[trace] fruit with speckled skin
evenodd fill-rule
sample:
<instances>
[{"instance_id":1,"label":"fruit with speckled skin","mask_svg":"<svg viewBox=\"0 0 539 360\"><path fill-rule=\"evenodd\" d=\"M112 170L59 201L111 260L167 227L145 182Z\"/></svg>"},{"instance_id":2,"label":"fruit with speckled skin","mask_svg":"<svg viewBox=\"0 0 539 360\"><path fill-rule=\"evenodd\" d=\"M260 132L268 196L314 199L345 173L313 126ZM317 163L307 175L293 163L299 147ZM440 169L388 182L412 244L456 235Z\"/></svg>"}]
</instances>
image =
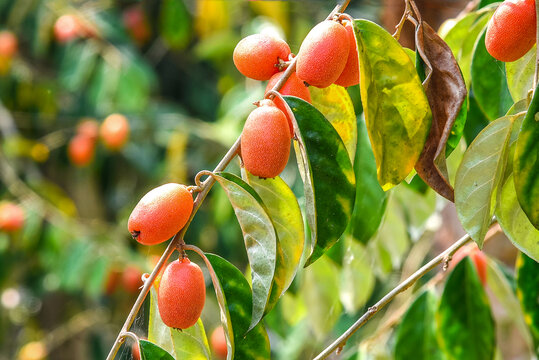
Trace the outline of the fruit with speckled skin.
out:
<instances>
[{"instance_id":1,"label":"fruit with speckled skin","mask_svg":"<svg viewBox=\"0 0 539 360\"><path fill-rule=\"evenodd\" d=\"M158 306L159 312L164 323L168 326L173 328L184 329L191 327L196 323L200 316L204 306L206 293L204 278L203 274L199 266L192 262L187 258L183 258L172 262L168 265L162 277L158 292Z\"/></svg>"},{"instance_id":2,"label":"fruit with speckled skin","mask_svg":"<svg viewBox=\"0 0 539 360\"><path fill-rule=\"evenodd\" d=\"M328 87L336 81L343 71L347 61L350 47L348 34L344 26L339 23L334 21L327 20L318 24L308 33L301 46L297 56L296 71L299 78L310 85L322 88Z\"/></svg>"},{"instance_id":3,"label":"fruit with speckled skin","mask_svg":"<svg viewBox=\"0 0 539 360\"><path fill-rule=\"evenodd\" d=\"M260 106L249 115L244 126L241 138L241 155L245 169L254 175L263 178L272 178L277 176L282 172L286 165L289 158L291 135L287 119L283 112L276 107L271 100L262 101Z\"/></svg>"},{"instance_id":4,"label":"fruit with speckled skin","mask_svg":"<svg viewBox=\"0 0 539 360\"><path fill-rule=\"evenodd\" d=\"M11 202L6 201L4 202L0 202L0 231L9 232L13 232L17 231L23 227L25 219L25 215L24 211L20 206L16 204Z\"/></svg>"},{"instance_id":5,"label":"fruit with speckled skin","mask_svg":"<svg viewBox=\"0 0 539 360\"><path fill-rule=\"evenodd\" d=\"M95 151L95 138L92 138L84 134L78 134L71 139L68 145L68 154L69 158L73 164L79 167L84 167L91 163L93 159Z\"/></svg>"},{"instance_id":6,"label":"fruit with speckled skin","mask_svg":"<svg viewBox=\"0 0 539 360\"><path fill-rule=\"evenodd\" d=\"M311 103L311 98L310 93L308 88L297 76L294 71L279 91L282 95L288 95L298 97L310 103ZM286 107L282 100L276 97L273 100L276 106L284 113L287 118L289 124L290 132L293 135L293 126L292 121L289 117L287 112ZM277 83L284 73L285 72L279 72L271 77L266 88L266 93L270 91Z\"/></svg>"},{"instance_id":7,"label":"fruit with speckled skin","mask_svg":"<svg viewBox=\"0 0 539 360\"><path fill-rule=\"evenodd\" d=\"M279 71L278 66L280 60L287 61L290 54L290 49L287 43L281 39L271 36L263 34L254 34L242 39L236 46L233 53L233 60L236 67L244 76L257 80L268 80L271 76Z\"/></svg>"},{"instance_id":8,"label":"fruit with speckled skin","mask_svg":"<svg viewBox=\"0 0 539 360\"><path fill-rule=\"evenodd\" d=\"M343 24L347 32L349 43L349 52L347 60L344 69L339 77L335 82L335 84L345 87L353 86L359 84L360 79L359 64L359 58L357 46L357 42L354 34L354 30L352 24L348 21L344 21Z\"/></svg>"},{"instance_id":9,"label":"fruit with speckled skin","mask_svg":"<svg viewBox=\"0 0 539 360\"><path fill-rule=\"evenodd\" d=\"M507 0L500 4L491 18L488 23L485 40L485 44L488 52L496 59L505 62L509 62L516 61L524 55L532 48L536 41L536 19L535 0Z\"/></svg>"},{"instance_id":10,"label":"fruit with speckled skin","mask_svg":"<svg viewBox=\"0 0 539 360\"><path fill-rule=\"evenodd\" d=\"M122 148L128 139L130 130L129 125L127 118L123 115L119 114L110 114L104 121L101 125L100 130L100 135L103 142L108 149L113 150L118 150Z\"/></svg>"},{"instance_id":11,"label":"fruit with speckled skin","mask_svg":"<svg viewBox=\"0 0 539 360\"><path fill-rule=\"evenodd\" d=\"M215 328L212 333L210 339L210 343L212 351L218 358L222 359L226 359L228 353L226 340L224 330L222 326L218 326L220 327Z\"/></svg>"},{"instance_id":12,"label":"fruit with speckled skin","mask_svg":"<svg viewBox=\"0 0 539 360\"><path fill-rule=\"evenodd\" d=\"M170 183L158 187L152 190L143 196L130 215L128 222L128 228L134 238L139 242L146 245L151 245L158 244L165 241L173 236L184 227L190 217L193 207L193 198L186 186L174 183Z\"/></svg>"}]
</instances>

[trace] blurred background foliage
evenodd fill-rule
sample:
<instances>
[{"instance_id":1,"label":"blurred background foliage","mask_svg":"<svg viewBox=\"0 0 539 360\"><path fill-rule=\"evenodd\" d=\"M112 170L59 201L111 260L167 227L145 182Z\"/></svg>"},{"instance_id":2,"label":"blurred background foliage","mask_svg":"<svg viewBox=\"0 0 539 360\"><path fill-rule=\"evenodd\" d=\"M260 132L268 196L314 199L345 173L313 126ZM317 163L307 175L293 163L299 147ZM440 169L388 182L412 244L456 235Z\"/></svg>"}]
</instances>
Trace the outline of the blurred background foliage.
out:
<instances>
[{"instance_id":1,"label":"blurred background foliage","mask_svg":"<svg viewBox=\"0 0 539 360\"><path fill-rule=\"evenodd\" d=\"M266 84L244 78L234 67L231 53L241 37L258 32L274 33L286 39L294 54L312 25L326 17L335 4L330 1L242 1L192 0L134 1L0 0L0 30L10 30L18 39L18 53L10 59L0 57L0 200L18 203L25 211L24 228L13 233L0 232L0 359L104 359L136 296L142 273L150 271L167 244L149 247L137 244L127 231L127 218L140 197L154 187L169 182L191 184L197 171L213 168L238 136L254 101L261 99ZM275 359L310 358L353 322L371 298L377 299L435 251L462 234L450 209L428 189L401 184L388 201L386 215L378 232L366 245L345 237L326 256L301 273L266 320ZM247 268L242 234L223 190L216 186L195 218L185 241L226 258L242 270ZM127 144L118 151L110 151L99 141L91 164L79 168L70 161L67 148L78 124L86 118L101 121L113 112L126 115L131 130ZM400 17L402 5L391 1L352 0L347 12L354 16L376 20ZM391 342L368 342L341 357L354 358L357 352L373 354L362 358L391 358ZM202 317L208 334L219 322L218 307L211 291ZM302 185L293 161L282 175L302 201ZM148 313L147 306L142 309L132 329L141 336L145 336ZM79 27L75 35L68 36L69 21L58 29L58 19L67 15L76 18ZM374 329L384 320L382 316L356 335L374 334L377 339L388 335ZM361 112L358 87L348 89L358 116ZM123 346L117 358L131 359L130 346ZM464 150L458 148L452 156L454 170ZM453 16L459 8L452 0L445 6ZM443 219L448 219L450 225L438 232ZM515 253L505 261L511 266ZM230 166L237 172L237 161Z\"/></svg>"}]
</instances>

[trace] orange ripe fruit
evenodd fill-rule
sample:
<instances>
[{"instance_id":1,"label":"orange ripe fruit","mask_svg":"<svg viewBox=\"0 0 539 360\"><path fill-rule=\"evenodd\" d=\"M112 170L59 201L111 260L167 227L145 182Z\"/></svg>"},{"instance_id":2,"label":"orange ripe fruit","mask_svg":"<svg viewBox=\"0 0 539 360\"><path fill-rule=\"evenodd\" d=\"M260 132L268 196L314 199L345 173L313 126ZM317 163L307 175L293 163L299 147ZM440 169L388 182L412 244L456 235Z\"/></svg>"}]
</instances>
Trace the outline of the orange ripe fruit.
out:
<instances>
[{"instance_id":1,"label":"orange ripe fruit","mask_svg":"<svg viewBox=\"0 0 539 360\"><path fill-rule=\"evenodd\" d=\"M310 103L311 103L311 98L310 93L308 88L297 76L294 71L289 78L282 87L279 91L282 95L286 95L295 96L300 98ZM290 134L294 133L292 120L289 118L286 107L282 100L276 97L273 101L274 101L277 108L281 110L285 115L289 124ZM270 91L277 83L284 73L285 72L280 72L273 75L270 79L266 88L266 93Z\"/></svg>"},{"instance_id":2,"label":"orange ripe fruit","mask_svg":"<svg viewBox=\"0 0 539 360\"><path fill-rule=\"evenodd\" d=\"M131 293L135 293L139 291L141 286L143 285L142 276L142 272L135 266L131 265L126 267L123 273L122 278L122 282L124 287L127 291Z\"/></svg>"},{"instance_id":3,"label":"orange ripe fruit","mask_svg":"<svg viewBox=\"0 0 539 360\"><path fill-rule=\"evenodd\" d=\"M99 134L99 124L96 120L90 119L86 118L88 119L83 120L77 125L76 132L78 134L84 135L91 138L96 139L98 139L97 138Z\"/></svg>"},{"instance_id":4,"label":"orange ripe fruit","mask_svg":"<svg viewBox=\"0 0 539 360\"><path fill-rule=\"evenodd\" d=\"M197 264L193 263L187 258L183 258L172 262L168 265L162 277L158 292L158 306L159 312L164 323L168 326L173 328L184 329L191 327L196 323L200 316L204 306L206 293L204 278L203 274L200 268Z\"/></svg>"},{"instance_id":5,"label":"orange ripe fruit","mask_svg":"<svg viewBox=\"0 0 539 360\"><path fill-rule=\"evenodd\" d=\"M104 293L107 295L112 295L115 291L121 279L121 272L114 268L109 270L104 286Z\"/></svg>"},{"instance_id":6,"label":"orange ripe fruit","mask_svg":"<svg viewBox=\"0 0 539 360\"><path fill-rule=\"evenodd\" d=\"M22 228L24 224L25 216L24 210L18 205L11 202L0 202L0 230L7 232L14 232Z\"/></svg>"},{"instance_id":7,"label":"orange ripe fruit","mask_svg":"<svg viewBox=\"0 0 539 360\"><path fill-rule=\"evenodd\" d=\"M211 348L214 354L218 356L219 358L224 359L226 358L228 353L226 340L224 330L222 326L218 326L220 327L215 328L212 333L210 338L210 342Z\"/></svg>"},{"instance_id":8,"label":"orange ripe fruit","mask_svg":"<svg viewBox=\"0 0 539 360\"><path fill-rule=\"evenodd\" d=\"M290 144L291 136L287 118L282 111L277 108L271 100L261 102L261 106L254 110L248 117L244 126L241 138L241 154L245 169L254 175L264 178L272 178L279 175L285 167L288 161L290 150Z\"/></svg>"},{"instance_id":9,"label":"orange ripe fruit","mask_svg":"<svg viewBox=\"0 0 539 360\"><path fill-rule=\"evenodd\" d=\"M16 36L10 31L5 30L0 32L0 57L7 58L11 58L15 55L18 50L18 41Z\"/></svg>"},{"instance_id":10,"label":"orange ripe fruit","mask_svg":"<svg viewBox=\"0 0 539 360\"><path fill-rule=\"evenodd\" d=\"M473 243L458 250L452 257L449 268L451 269L455 267L461 260L467 256L469 256L473 262L475 266L478 276L483 286L487 285L486 284L487 278L487 262L485 254Z\"/></svg>"},{"instance_id":11,"label":"orange ripe fruit","mask_svg":"<svg viewBox=\"0 0 539 360\"><path fill-rule=\"evenodd\" d=\"M54 35L57 41L61 43L65 43L73 40L83 35L83 29L78 18L74 15L70 14L66 14L59 17L56 21L53 28Z\"/></svg>"},{"instance_id":12,"label":"orange ripe fruit","mask_svg":"<svg viewBox=\"0 0 539 360\"><path fill-rule=\"evenodd\" d=\"M133 360L141 360L140 352L140 348L138 342L133 342L131 350L132 350L132 354Z\"/></svg>"},{"instance_id":13,"label":"orange ripe fruit","mask_svg":"<svg viewBox=\"0 0 539 360\"><path fill-rule=\"evenodd\" d=\"M118 150L124 146L128 139L129 133L129 124L127 119L124 115L118 114L110 114L104 121L101 125L100 132L101 137L106 147L111 150Z\"/></svg>"},{"instance_id":14,"label":"orange ripe fruit","mask_svg":"<svg viewBox=\"0 0 539 360\"><path fill-rule=\"evenodd\" d=\"M148 192L138 203L130 215L128 222L128 228L134 239L143 244L148 245L154 245L165 241L173 236L184 227L190 217L193 207L193 198L186 186L174 183L170 183L158 187Z\"/></svg>"},{"instance_id":15,"label":"orange ripe fruit","mask_svg":"<svg viewBox=\"0 0 539 360\"><path fill-rule=\"evenodd\" d=\"M536 41L536 19L535 0L505 0L497 9L488 23L485 40L485 44L489 54L498 60L505 62L511 62L517 60L527 53L532 48Z\"/></svg>"},{"instance_id":16,"label":"orange ripe fruit","mask_svg":"<svg viewBox=\"0 0 539 360\"><path fill-rule=\"evenodd\" d=\"M279 71L278 67L279 59L287 61L291 51L287 43L281 39L272 36L261 34L256 34L248 36L240 41L236 46L233 53L233 60L236 67L244 76L257 80L268 80L271 76Z\"/></svg>"},{"instance_id":17,"label":"orange ripe fruit","mask_svg":"<svg viewBox=\"0 0 539 360\"><path fill-rule=\"evenodd\" d=\"M150 26L147 18L145 13L140 5L134 5L124 11L122 15L122 19L124 24L130 35L137 44L142 45L146 43L149 39L151 35L150 30Z\"/></svg>"},{"instance_id":18,"label":"orange ripe fruit","mask_svg":"<svg viewBox=\"0 0 539 360\"><path fill-rule=\"evenodd\" d=\"M298 77L310 85L322 88L327 87L336 81L344 70L348 57L350 46L348 34L343 25L337 22L326 20L315 26L308 34L304 40L297 55L296 70Z\"/></svg>"},{"instance_id":19,"label":"orange ripe fruit","mask_svg":"<svg viewBox=\"0 0 539 360\"><path fill-rule=\"evenodd\" d=\"M87 166L92 160L94 156L95 150L95 139L82 134L78 134L69 141L68 148L68 154L69 158L74 165L81 167Z\"/></svg>"},{"instance_id":20,"label":"orange ripe fruit","mask_svg":"<svg viewBox=\"0 0 539 360\"><path fill-rule=\"evenodd\" d=\"M359 57L358 53L357 44L352 23L348 21L344 21L343 24L347 33L349 41L349 52L347 60L344 69L337 80L336 79L335 84L345 87L353 86L358 84L360 80L359 65Z\"/></svg>"}]
</instances>

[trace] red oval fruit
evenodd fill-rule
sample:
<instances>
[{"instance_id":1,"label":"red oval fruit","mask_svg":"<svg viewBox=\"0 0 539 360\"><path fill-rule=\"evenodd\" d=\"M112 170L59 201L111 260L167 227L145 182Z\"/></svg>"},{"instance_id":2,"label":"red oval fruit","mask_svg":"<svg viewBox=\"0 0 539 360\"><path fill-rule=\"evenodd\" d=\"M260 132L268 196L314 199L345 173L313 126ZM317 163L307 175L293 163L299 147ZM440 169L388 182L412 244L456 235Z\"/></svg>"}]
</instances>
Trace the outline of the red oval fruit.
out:
<instances>
[{"instance_id":1,"label":"red oval fruit","mask_svg":"<svg viewBox=\"0 0 539 360\"><path fill-rule=\"evenodd\" d=\"M150 191L141 199L132 212L128 221L128 229L136 240L141 243L147 245L154 245L165 241L170 238L183 228L190 216L193 208L193 199L191 194L184 185L174 183L170 183L158 187Z\"/></svg>"},{"instance_id":2,"label":"red oval fruit","mask_svg":"<svg viewBox=\"0 0 539 360\"><path fill-rule=\"evenodd\" d=\"M145 44L149 40L150 36L150 26L147 18L145 13L140 5L134 5L127 9L123 13L122 18L124 25L135 42L140 45Z\"/></svg>"},{"instance_id":3,"label":"red oval fruit","mask_svg":"<svg viewBox=\"0 0 539 360\"><path fill-rule=\"evenodd\" d=\"M280 60L287 61L290 54L290 48L286 42L278 38L262 34L256 34L248 36L240 41L236 46L233 53L233 60L236 67L244 76L257 80L268 80L271 76L279 71L278 66Z\"/></svg>"},{"instance_id":4,"label":"red oval fruit","mask_svg":"<svg viewBox=\"0 0 539 360\"><path fill-rule=\"evenodd\" d=\"M204 278L203 274L199 266L191 262L186 257L172 262L168 265L162 277L158 293L158 304L159 312L164 323L168 326L174 328L185 329L192 326L196 323L200 316L204 306L206 292Z\"/></svg>"},{"instance_id":5,"label":"red oval fruit","mask_svg":"<svg viewBox=\"0 0 539 360\"><path fill-rule=\"evenodd\" d=\"M296 71L299 78L310 85L322 88L327 87L336 81L342 73L347 61L350 48L348 34L344 27L338 22L326 20L315 26L308 34L304 40L297 56Z\"/></svg>"},{"instance_id":6,"label":"red oval fruit","mask_svg":"<svg viewBox=\"0 0 539 360\"><path fill-rule=\"evenodd\" d=\"M74 165L81 167L87 166L92 160L94 156L95 150L95 139L92 138L83 134L78 134L69 141L68 148L68 154L69 158Z\"/></svg>"},{"instance_id":7,"label":"red oval fruit","mask_svg":"<svg viewBox=\"0 0 539 360\"><path fill-rule=\"evenodd\" d=\"M347 60L344 69L337 80L336 79L335 84L345 87L353 86L359 84L360 79L359 64L359 58L357 46L357 42L354 34L354 30L352 24L348 21L344 21L343 24L347 33L349 41L349 52Z\"/></svg>"},{"instance_id":8,"label":"red oval fruit","mask_svg":"<svg viewBox=\"0 0 539 360\"><path fill-rule=\"evenodd\" d=\"M474 244L470 244L458 250L452 257L449 267L449 269L453 269L461 260L467 256L469 256L474 263L478 276L483 286L487 285L486 284L487 278L487 262L485 254Z\"/></svg>"},{"instance_id":9,"label":"red oval fruit","mask_svg":"<svg viewBox=\"0 0 539 360\"><path fill-rule=\"evenodd\" d=\"M265 105L267 101L261 103L261 106L254 110L247 118L241 137L241 154L245 169L254 175L264 178L272 178L279 175L286 166L289 156L291 135L287 119L283 112L275 106Z\"/></svg>"},{"instance_id":10,"label":"red oval fruit","mask_svg":"<svg viewBox=\"0 0 539 360\"><path fill-rule=\"evenodd\" d=\"M210 339L210 343L213 353L222 359L226 359L228 351L227 346L224 330L222 326L218 326L220 327L215 328L212 333Z\"/></svg>"},{"instance_id":11,"label":"red oval fruit","mask_svg":"<svg viewBox=\"0 0 539 360\"><path fill-rule=\"evenodd\" d=\"M99 134L99 123L95 120L90 118L86 118L81 121L77 126L76 130L77 134L85 135L86 136L94 139L98 139L97 138Z\"/></svg>"},{"instance_id":12,"label":"red oval fruit","mask_svg":"<svg viewBox=\"0 0 539 360\"><path fill-rule=\"evenodd\" d=\"M65 43L73 40L83 35L83 27L82 27L79 19L74 15L70 14L66 14L59 17L56 21L53 29L56 40L61 43Z\"/></svg>"},{"instance_id":13,"label":"red oval fruit","mask_svg":"<svg viewBox=\"0 0 539 360\"><path fill-rule=\"evenodd\" d=\"M0 230L7 232L14 232L22 228L24 224L25 216L24 210L18 205L11 202L0 202Z\"/></svg>"},{"instance_id":14,"label":"red oval fruit","mask_svg":"<svg viewBox=\"0 0 539 360\"><path fill-rule=\"evenodd\" d=\"M123 273L122 278L122 282L124 287L127 291L131 293L135 293L139 291L141 286L143 285L142 278L142 272L135 266L131 265L126 267Z\"/></svg>"},{"instance_id":15,"label":"red oval fruit","mask_svg":"<svg viewBox=\"0 0 539 360\"><path fill-rule=\"evenodd\" d=\"M311 103L311 98L310 93L308 88L297 76L294 71L279 91L282 95L286 95L295 96L300 98L310 103ZM289 117L287 111L286 106L281 99L276 97L273 100L278 109L280 109L285 115L289 124L290 134L294 133L292 120ZM270 79L266 88L265 93L269 92L277 83L284 73L285 72L280 72L273 75Z\"/></svg>"},{"instance_id":16,"label":"red oval fruit","mask_svg":"<svg viewBox=\"0 0 539 360\"><path fill-rule=\"evenodd\" d=\"M109 296L113 294L116 290L121 279L121 273L115 268L111 268L108 272L107 278L104 285L104 293Z\"/></svg>"},{"instance_id":17,"label":"red oval fruit","mask_svg":"<svg viewBox=\"0 0 539 360\"><path fill-rule=\"evenodd\" d=\"M5 30L0 32L0 57L7 58L11 58L17 53L18 47L18 41L16 36L10 31Z\"/></svg>"},{"instance_id":18,"label":"red oval fruit","mask_svg":"<svg viewBox=\"0 0 539 360\"><path fill-rule=\"evenodd\" d=\"M517 60L527 53L533 46L536 41L536 13L534 0L505 0L497 9L488 23L485 40L485 44L488 52L499 61L510 62Z\"/></svg>"},{"instance_id":19,"label":"red oval fruit","mask_svg":"<svg viewBox=\"0 0 539 360\"><path fill-rule=\"evenodd\" d=\"M122 148L128 139L130 127L127 119L124 115L118 114L110 114L104 121L101 125L100 132L101 137L106 147L111 150L118 150Z\"/></svg>"},{"instance_id":20,"label":"red oval fruit","mask_svg":"<svg viewBox=\"0 0 539 360\"><path fill-rule=\"evenodd\" d=\"M140 351L140 347L138 342L133 342L131 350L132 350L132 354L133 360L141 360Z\"/></svg>"}]
</instances>

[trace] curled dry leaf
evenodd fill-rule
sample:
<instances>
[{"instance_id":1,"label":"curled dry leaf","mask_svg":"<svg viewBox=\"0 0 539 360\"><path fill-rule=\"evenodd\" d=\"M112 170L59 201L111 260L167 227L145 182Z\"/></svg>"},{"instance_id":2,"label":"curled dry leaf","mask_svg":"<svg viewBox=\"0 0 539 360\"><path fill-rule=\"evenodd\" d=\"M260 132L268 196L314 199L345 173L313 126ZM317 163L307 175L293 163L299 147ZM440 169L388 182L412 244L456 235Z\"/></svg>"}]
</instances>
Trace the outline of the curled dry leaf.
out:
<instances>
[{"instance_id":1,"label":"curled dry leaf","mask_svg":"<svg viewBox=\"0 0 539 360\"><path fill-rule=\"evenodd\" d=\"M454 201L454 191L448 179L446 167L445 150L447 141L456 118L467 95L467 89L458 64L450 48L426 22L420 22L416 29L416 46L421 57L425 64L425 78L423 84L433 115L433 119L430 131L425 146L415 167L418 174L430 187L450 201Z\"/></svg>"}]
</instances>

